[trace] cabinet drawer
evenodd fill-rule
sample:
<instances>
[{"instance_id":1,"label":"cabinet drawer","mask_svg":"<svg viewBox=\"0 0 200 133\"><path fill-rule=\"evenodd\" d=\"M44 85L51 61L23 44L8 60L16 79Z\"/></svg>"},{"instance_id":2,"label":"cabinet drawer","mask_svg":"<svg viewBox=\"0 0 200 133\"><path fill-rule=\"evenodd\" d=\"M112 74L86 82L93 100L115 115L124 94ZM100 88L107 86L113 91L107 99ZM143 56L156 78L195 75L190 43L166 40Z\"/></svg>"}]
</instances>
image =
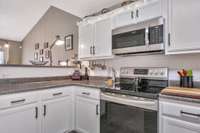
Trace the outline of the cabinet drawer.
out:
<instances>
[{"instance_id":1,"label":"cabinet drawer","mask_svg":"<svg viewBox=\"0 0 200 133\"><path fill-rule=\"evenodd\" d=\"M81 88L76 88L75 92L76 94L76 95L85 97L93 99L95 99L99 100L100 98L100 90L91 88L79 87Z\"/></svg>"},{"instance_id":2,"label":"cabinet drawer","mask_svg":"<svg viewBox=\"0 0 200 133\"><path fill-rule=\"evenodd\" d=\"M182 119L189 118L196 118L200 120L200 108L196 106L185 105L183 102L183 104L177 103L161 102L160 107L161 105L162 114L165 115L171 116L174 117L178 117Z\"/></svg>"},{"instance_id":3,"label":"cabinet drawer","mask_svg":"<svg viewBox=\"0 0 200 133\"><path fill-rule=\"evenodd\" d=\"M37 94L39 93L35 92L29 92L27 93L23 93L13 94L0 96L0 109L3 109L17 106L22 105L28 104L31 103L37 102L39 99L38 100L39 96Z\"/></svg>"},{"instance_id":4,"label":"cabinet drawer","mask_svg":"<svg viewBox=\"0 0 200 133\"><path fill-rule=\"evenodd\" d=\"M72 87L62 87L58 88L55 88L43 91L42 90L41 99L43 100L47 100L61 97L69 95L73 95L73 91Z\"/></svg>"}]
</instances>

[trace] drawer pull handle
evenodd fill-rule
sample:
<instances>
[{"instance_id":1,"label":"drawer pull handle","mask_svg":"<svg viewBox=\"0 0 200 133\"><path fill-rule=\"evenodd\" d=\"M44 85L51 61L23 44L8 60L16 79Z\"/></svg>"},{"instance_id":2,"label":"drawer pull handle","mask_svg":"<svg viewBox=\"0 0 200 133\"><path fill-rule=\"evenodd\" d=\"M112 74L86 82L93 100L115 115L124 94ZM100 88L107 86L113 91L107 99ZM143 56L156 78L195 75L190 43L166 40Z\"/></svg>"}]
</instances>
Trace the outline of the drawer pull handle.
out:
<instances>
[{"instance_id":1,"label":"drawer pull handle","mask_svg":"<svg viewBox=\"0 0 200 133\"><path fill-rule=\"evenodd\" d=\"M90 93L88 92L82 92L83 95L90 95Z\"/></svg>"},{"instance_id":2,"label":"drawer pull handle","mask_svg":"<svg viewBox=\"0 0 200 133\"><path fill-rule=\"evenodd\" d=\"M22 100L17 100L9 102L12 104L16 104L23 103L27 100L23 99L20 99Z\"/></svg>"},{"instance_id":3,"label":"drawer pull handle","mask_svg":"<svg viewBox=\"0 0 200 133\"><path fill-rule=\"evenodd\" d=\"M97 103L96 108L96 115L99 115L99 105Z\"/></svg>"},{"instance_id":4,"label":"drawer pull handle","mask_svg":"<svg viewBox=\"0 0 200 133\"><path fill-rule=\"evenodd\" d=\"M200 117L200 114L189 113L189 112L180 111L180 112L183 116L184 114L187 115L198 117Z\"/></svg>"},{"instance_id":5,"label":"drawer pull handle","mask_svg":"<svg viewBox=\"0 0 200 133\"><path fill-rule=\"evenodd\" d=\"M47 108L46 105L43 105L44 110L43 115L45 117L47 112Z\"/></svg>"},{"instance_id":6,"label":"drawer pull handle","mask_svg":"<svg viewBox=\"0 0 200 133\"><path fill-rule=\"evenodd\" d=\"M62 94L64 93L60 92L58 93L54 93L53 96L63 95Z\"/></svg>"},{"instance_id":7,"label":"drawer pull handle","mask_svg":"<svg viewBox=\"0 0 200 133\"><path fill-rule=\"evenodd\" d=\"M38 119L38 107L35 107L35 118Z\"/></svg>"}]
</instances>

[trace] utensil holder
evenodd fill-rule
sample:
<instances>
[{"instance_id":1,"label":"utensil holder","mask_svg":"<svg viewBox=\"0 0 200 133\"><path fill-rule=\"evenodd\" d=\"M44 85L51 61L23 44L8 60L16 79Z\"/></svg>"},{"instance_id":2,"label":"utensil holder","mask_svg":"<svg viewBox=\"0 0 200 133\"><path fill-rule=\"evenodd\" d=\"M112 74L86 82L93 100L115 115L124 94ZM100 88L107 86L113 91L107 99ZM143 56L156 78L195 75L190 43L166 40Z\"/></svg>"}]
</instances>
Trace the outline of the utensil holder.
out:
<instances>
[{"instance_id":1,"label":"utensil holder","mask_svg":"<svg viewBox=\"0 0 200 133\"><path fill-rule=\"evenodd\" d=\"M180 87L194 88L192 87L194 87L193 82L193 77L191 76L182 76L184 77L180 77Z\"/></svg>"}]
</instances>

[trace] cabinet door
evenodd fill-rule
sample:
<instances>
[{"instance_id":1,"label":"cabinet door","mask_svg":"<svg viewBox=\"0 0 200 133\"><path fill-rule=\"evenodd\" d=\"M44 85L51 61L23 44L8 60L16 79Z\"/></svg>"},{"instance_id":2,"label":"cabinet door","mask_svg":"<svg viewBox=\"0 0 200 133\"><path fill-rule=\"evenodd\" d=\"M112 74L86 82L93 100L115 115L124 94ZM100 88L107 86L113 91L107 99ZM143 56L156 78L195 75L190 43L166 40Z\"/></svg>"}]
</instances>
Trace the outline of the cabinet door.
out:
<instances>
[{"instance_id":1,"label":"cabinet door","mask_svg":"<svg viewBox=\"0 0 200 133\"><path fill-rule=\"evenodd\" d=\"M200 39L199 35L200 27L199 25L200 21L200 7L199 9L200 1L198 0L168 0L169 4L169 30L169 37L168 39L170 40L168 46L167 52L170 54L170 52L175 53L185 53L200 52Z\"/></svg>"},{"instance_id":2,"label":"cabinet door","mask_svg":"<svg viewBox=\"0 0 200 133\"><path fill-rule=\"evenodd\" d=\"M118 28L129 25L136 23L136 18L135 13L136 13L134 9L132 10L123 11L122 13L118 14L115 16L114 15L113 22L113 26L114 30L116 28Z\"/></svg>"},{"instance_id":3,"label":"cabinet door","mask_svg":"<svg viewBox=\"0 0 200 133\"><path fill-rule=\"evenodd\" d=\"M37 105L33 104L29 105L19 106L18 107L6 109L4 110L0 110L0 132L3 133L39 133L40 129L39 131L38 113L38 110Z\"/></svg>"},{"instance_id":4,"label":"cabinet door","mask_svg":"<svg viewBox=\"0 0 200 133\"><path fill-rule=\"evenodd\" d=\"M68 97L59 98L47 101L43 103L44 107L43 105L43 133L62 133L67 132L71 130L72 130L73 126L73 101L71 96L66 96Z\"/></svg>"},{"instance_id":5,"label":"cabinet door","mask_svg":"<svg viewBox=\"0 0 200 133\"><path fill-rule=\"evenodd\" d=\"M95 39L94 52L94 56L97 57L101 57L112 56L112 36L111 23L111 19L109 18L107 19L101 20L95 23L95 37L94 41Z\"/></svg>"},{"instance_id":6,"label":"cabinet door","mask_svg":"<svg viewBox=\"0 0 200 133\"><path fill-rule=\"evenodd\" d=\"M161 0L155 0L153 1L148 3L144 5L141 5L136 11L136 16L138 24L140 22L141 22L150 20L161 17L162 15Z\"/></svg>"},{"instance_id":7,"label":"cabinet door","mask_svg":"<svg viewBox=\"0 0 200 133\"><path fill-rule=\"evenodd\" d=\"M76 96L76 126L76 130L81 132L84 133L98 133L100 132L100 128L99 109L99 102L98 102L95 100L93 100L86 98L78 96Z\"/></svg>"},{"instance_id":8,"label":"cabinet door","mask_svg":"<svg viewBox=\"0 0 200 133\"><path fill-rule=\"evenodd\" d=\"M161 129L162 127L161 132L162 133L200 133L200 126L199 122L198 124L196 123L192 123L176 119L170 117L162 116L162 120L161 120L162 122Z\"/></svg>"},{"instance_id":9,"label":"cabinet door","mask_svg":"<svg viewBox=\"0 0 200 133\"><path fill-rule=\"evenodd\" d=\"M91 49L92 51L92 47L94 44L94 25L92 24L81 24L83 25L79 25L79 56L78 54L79 58L80 59L84 58L88 58L92 56L93 56L91 52L92 52Z\"/></svg>"}]
</instances>

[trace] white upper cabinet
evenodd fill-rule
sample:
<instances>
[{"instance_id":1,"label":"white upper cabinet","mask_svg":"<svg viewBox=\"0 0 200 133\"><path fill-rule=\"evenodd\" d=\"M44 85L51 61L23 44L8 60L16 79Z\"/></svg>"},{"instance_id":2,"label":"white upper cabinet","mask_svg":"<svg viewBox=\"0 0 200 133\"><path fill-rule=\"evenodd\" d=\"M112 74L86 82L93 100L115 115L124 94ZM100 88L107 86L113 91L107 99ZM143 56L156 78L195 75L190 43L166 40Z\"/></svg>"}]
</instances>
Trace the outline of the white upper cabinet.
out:
<instances>
[{"instance_id":1,"label":"white upper cabinet","mask_svg":"<svg viewBox=\"0 0 200 133\"><path fill-rule=\"evenodd\" d=\"M152 0L151 2L144 4L141 5L136 8L136 15L137 23L150 20L155 19L161 17L162 17L162 11L161 0Z\"/></svg>"},{"instance_id":2,"label":"white upper cabinet","mask_svg":"<svg viewBox=\"0 0 200 133\"><path fill-rule=\"evenodd\" d=\"M95 20L92 22L84 22L80 24L79 25L79 59L83 60L87 60L102 59L112 57L112 34L111 23L111 19L109 18L104 18L99 20Z\"/></svg>"},{"instance_id":3,"label":"white upper cabinet","mask_svg":"<svg viewBox=\"0 0 200 133\"><path fill-rule=\"evenodd\" d=\"M136 12L134 8L131 9L133 10L129 9L120 13L113 17L113 29L118 28L129 25L136 23Z\"/></svg>"},{"instance_id":4,"label":"white upper cabinet","mask_svg":"<svg viewBox=\"0 0 200 133\"><path fill-rule=\"evenodd\" d=\"M112 35L111 24L111 20L109 17L108 19L104 19L99 21L95 23L95 34L94 43L95 41L94 50L94 56L97 57L111 57L112 55Z\"/></svg>"},{"instance_id":5,"label":"white upper cabinet","mask_svg":"<svg viewBox=\"0 0 200 133\"><path fill-rule=\"evenodd\" d=\"M166 48L166 54L170 54L193 53L200 52L200 39L199 34L200 28L199 23L200 25L200 7L199 9L200 1L198 0L166 0L169 2L165 5L169 4L168 5L168 44Z\"/></svg>"},{"instance_id":6,"label":"white upper cabinet","mask_svg":"<svg viewBox=\"0 0 200 133\"><path fill-rule=\"evenodd\" d=\"M113 29L119 28L125 26L131 25L145 21L146 21L157 18L162 17L162 12L161 1L159 0L153 0L149 2L137 2L134 4L130 5L126 8L125 8L119 13L113 16Z\"/></svg>"},{"instance_id":7,"label":"white upper cabinet","mask_svg":"<svg viewBox=\"0 0 200 133\"><path fill-rule=\"evenodd\" d=\"M79 52L79 55L78 55L80 59L84 58L88 58L91 57L92 53L92 48L94 44L94 26L93 24L85 23L84 24L80 24L79 27L79 48L78 46L79 50L78 48Z\"/></svg>"}]
</instances>

